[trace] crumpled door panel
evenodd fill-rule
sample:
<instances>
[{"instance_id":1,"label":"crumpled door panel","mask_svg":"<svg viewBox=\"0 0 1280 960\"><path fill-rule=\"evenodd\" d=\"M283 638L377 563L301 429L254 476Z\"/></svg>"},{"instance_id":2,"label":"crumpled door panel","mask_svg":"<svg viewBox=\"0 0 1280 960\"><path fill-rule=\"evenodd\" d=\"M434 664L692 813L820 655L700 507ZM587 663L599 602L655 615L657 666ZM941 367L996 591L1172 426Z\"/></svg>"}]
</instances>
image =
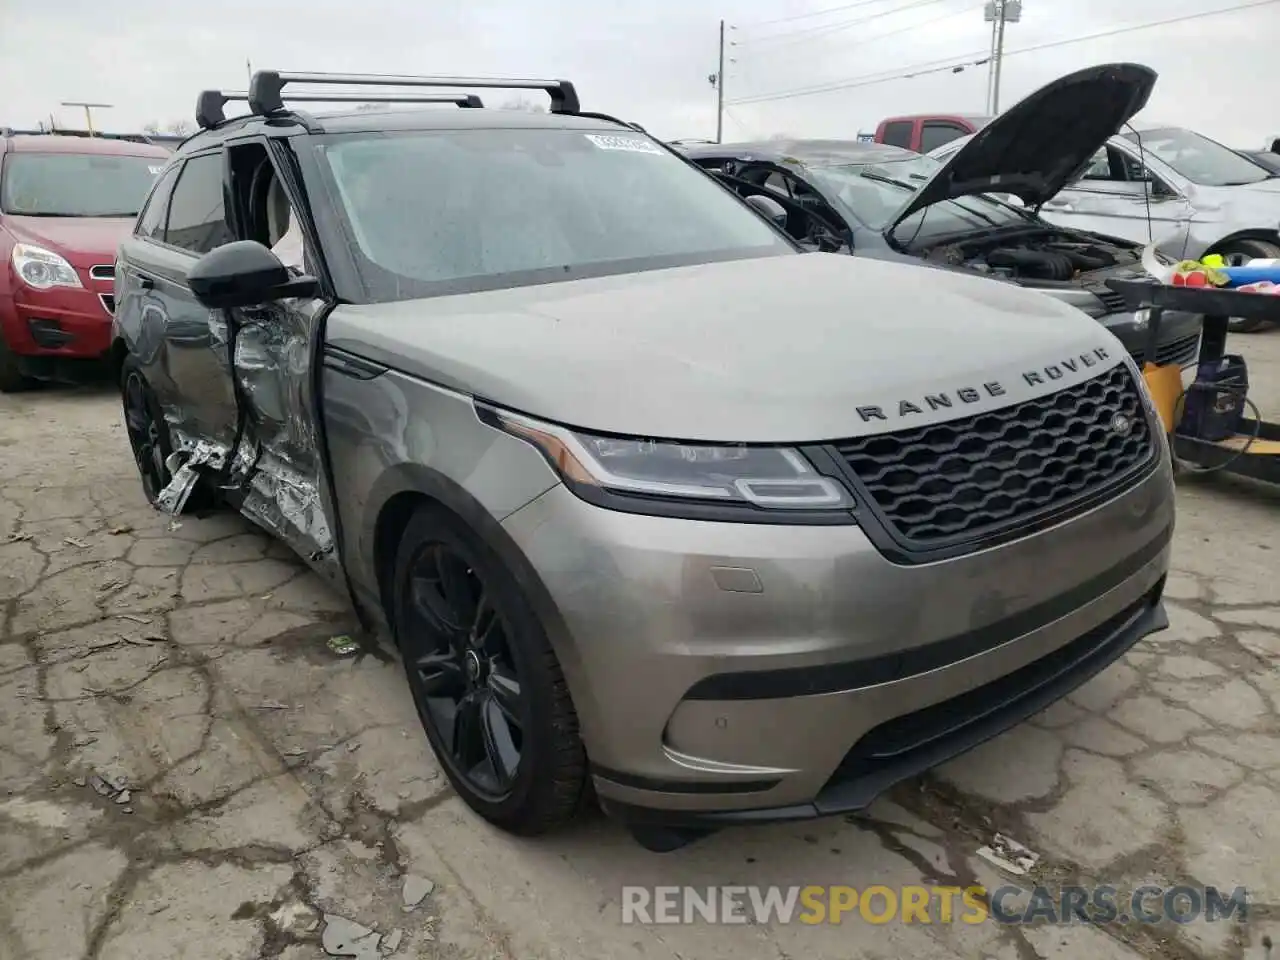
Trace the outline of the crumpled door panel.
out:
<instances>
[{"instance_id":1,"label":"crumpled door panel","mask_svg":"<svg viewBox=\"0 0 1280 960\"><path fill-rule=\"evenodd\" d=\"M288 544L316 570L335 583L343 579L333 535L334 524L314 410L312 366L313 337L323 305L318 301L286 301L227 313L227 343L233 354L231 368L240 416L234 450L228 450L206 437L177 437L180 453L173 481L159 499L162 509L180 513L198 474L205 473L247 517Z\"/></svg>"}]
</instances>

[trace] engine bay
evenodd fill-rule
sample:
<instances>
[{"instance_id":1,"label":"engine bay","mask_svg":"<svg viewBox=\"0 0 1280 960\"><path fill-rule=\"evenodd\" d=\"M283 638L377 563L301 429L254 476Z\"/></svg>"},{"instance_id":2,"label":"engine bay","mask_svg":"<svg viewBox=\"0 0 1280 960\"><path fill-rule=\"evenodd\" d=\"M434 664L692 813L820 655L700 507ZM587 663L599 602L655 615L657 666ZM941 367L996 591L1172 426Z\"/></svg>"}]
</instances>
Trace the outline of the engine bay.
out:
<instances>
[{"instance_id":1,"label":"engine bay","mask_svg":"<svg viewBox=\"0 0 1280 960\"><path fill-rule=\"evenodd\" d=\"M934 247L925 252L925 259L931 262L970 269L980 273L1015 281L1067 283L1092 273L1114 268L1140 265L1141 249L1136 246L1113 244L1094 237L1067 232L1047 230L1002 237L987 237L950 243Z\"/></svg>"}]
</instances>

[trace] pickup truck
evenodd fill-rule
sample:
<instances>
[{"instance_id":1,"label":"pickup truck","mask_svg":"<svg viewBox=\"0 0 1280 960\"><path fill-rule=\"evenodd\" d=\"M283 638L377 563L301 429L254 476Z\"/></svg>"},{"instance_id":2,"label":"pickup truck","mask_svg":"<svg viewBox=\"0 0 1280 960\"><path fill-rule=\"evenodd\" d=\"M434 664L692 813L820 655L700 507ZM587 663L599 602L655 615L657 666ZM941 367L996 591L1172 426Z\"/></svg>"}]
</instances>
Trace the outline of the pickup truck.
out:
<instances>
[{"instance_id":1,"label":"pickup truck","mask_svg":"<svg viewBox=\"0 0 1280 960\"><path fill-rule=\"evenodd\" d=\"M887 118L880 122L873 135L859 133L858 138L911 150L920 153L927 153L957 138L975 133L993 118L983 115L921 114Z\"/></svg>"}]
</instances>

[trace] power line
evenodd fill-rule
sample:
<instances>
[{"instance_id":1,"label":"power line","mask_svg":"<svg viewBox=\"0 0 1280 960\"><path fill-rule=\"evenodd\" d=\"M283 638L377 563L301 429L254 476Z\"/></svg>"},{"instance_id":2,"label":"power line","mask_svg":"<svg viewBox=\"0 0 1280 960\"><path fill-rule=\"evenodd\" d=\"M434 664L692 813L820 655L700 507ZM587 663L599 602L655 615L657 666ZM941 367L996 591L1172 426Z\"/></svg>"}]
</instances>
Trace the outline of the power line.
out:
<instances>
[{"instance_id":1,"label":"power line","mask_svg":"<svg viewBox=\"0 0 1280 960\"><path fill-rule=\"evenodd\" d=\"M770 26L840 12L867 7L877 3L887 2L887 0L858 0L860 1L826 9L743 25L748 29L765 26Z\"/></svg>"},{"instance_id":2,"label":"power line","mask_svg":"<svg viewBox=\"0 0 1280 960\"><path fill-rule=\"evenodd\" d=\"M777 34L736 42L740 46L756 46L761 44L772 45L774 41L783 41L777 46L785 46L795 42L842 31L857 26L900 13L947 1L945 0L917 0L907 5L868 16Z\"/></svg>"},{"instance_id":3,"label":"power line","mask_svg":"<svg viewBox=\"0 0 1280 960\"><path fill-rule=\"evenodd\" d=\"M948 64L940 60L921 63L901 73L889 75L871 74L832 83L773 94L742 98L728 102L734 105L775 101L857 88L948 71L959 72L970 67L985 65L990 56L970 61L969 57L978 57L988 51L978 51L950 58ZM1112 29L1083 36L1048 42L1005 52L1004 57L1040 51L1193 20L1206 18L1280 3L1280 0L1253 0L1228 7Z\"/></svg>"},{"instance_id":4,"label":"power line","mask_svg":"<svg viewBox=\"0 0 1280 960\"><path fill-rule=\"evenodd\" d=\"M971 6L964 9L945 14L919 22L909 24L899 28L870 36L855 43L841 46L840 50L842 54L849 50L859 48L886 38L922 29L955 17L971 15L975 8ZM768 49L759 54L753 55L753 59L762 56L767 56L773 53L773 49Z\"/></svg>"},{"instance_id":5,"label":"power line","mask_svg":"<svg viewBox=\"0 0 1280 960\"><path fill-rule=\"evenodd\" d=\"M907 79L947 71L959 72L967 67L981 65L987 63L987 57L977 61L957 63L954 56L945 60L930 61L914 65L908 72L887 75L873 74L825 85L773 94L742 98L727 102L732 105L740 105L774 101L858 88L903 79ZM979 56L986 51L978 51L964 56Z\"/></svg>"},{"instance_id":6,"label":"power line","mask_svg":"<svg viewBox=\"0 0 1280 960\"><path fill-rule=\"evenodd\" d=\"M905 27L901 27L859 40L853 44L842 44L840 48L841 54L848 50L853 50L861 46L866 46L887 37L895 37L903 33L909 33L925 27L932 27L934 23L942 23L942 20L949 20L953 17L964 17L975 12L973 6L966 6L965 10L957 10L914 23L908 23ZM751 53L751 60L772 56L777 50L770 46L769 49ZM779 45L784 47L783 52L790 50L791 45Z\"/></svg>"}]
</instances>

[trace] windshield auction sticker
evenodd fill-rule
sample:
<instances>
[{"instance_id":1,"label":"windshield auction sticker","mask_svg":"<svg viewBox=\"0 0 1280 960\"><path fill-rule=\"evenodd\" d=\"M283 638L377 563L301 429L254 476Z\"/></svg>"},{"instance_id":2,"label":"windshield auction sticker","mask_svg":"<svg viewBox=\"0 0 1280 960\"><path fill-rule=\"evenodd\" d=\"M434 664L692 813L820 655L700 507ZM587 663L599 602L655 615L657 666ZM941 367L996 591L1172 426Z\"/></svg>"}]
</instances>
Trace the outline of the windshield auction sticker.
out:
<instances>
[{"instance_id":1,"label":"windshield auction sticker","mask_svg":"<svg viewBox=\"0 0 1280 960\"><path fill-rule=\"evenodd\" d=\"M600 149L663 155L663 150L645 139L612 135L600 135L584 134L587 140Z\"/></svg>"}]
</instances>

